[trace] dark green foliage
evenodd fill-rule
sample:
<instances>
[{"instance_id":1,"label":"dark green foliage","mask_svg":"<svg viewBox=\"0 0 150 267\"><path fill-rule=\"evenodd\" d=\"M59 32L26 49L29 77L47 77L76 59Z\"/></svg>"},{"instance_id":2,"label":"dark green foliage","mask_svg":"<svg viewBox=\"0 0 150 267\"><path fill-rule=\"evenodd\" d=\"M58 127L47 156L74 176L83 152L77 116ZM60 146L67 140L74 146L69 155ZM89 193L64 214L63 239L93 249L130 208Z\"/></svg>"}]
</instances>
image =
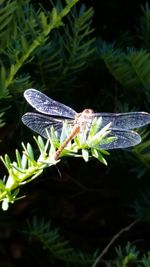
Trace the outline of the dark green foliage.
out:
<instances>
[{"instance_id":1,"label":"dark green foliage","mask_svg":"<svg viewBox=\"0 0 150 267\"><path fill-rule=\"evenodd\" d=\"M126 267L130 266L143 267L149 267L150 261L150 257L149 252L146 256L145 254L141 256L139 252L136 247L128 243L124 249L123 249L119 246L117 249L116 247L117 259L114 264L109 263L107 266L108 267Z\"/></svg>"},{"instance_id":2,"label":"dark green foliage","mask_svg":"<svg viewBox=\"0 0 150 267\"><path fill-rule=\"evenodd\" d=\"M130 34L128 32L128 37L124 38L124 43L121 43L121 47L116 41L114 44L107 44L106 42L102 42L98 45L99 55L106 65L108 69L113 76L121 85L121 86L126 88L126 90L131 90L135 89L149 97L150 89L150 53L148 43L149 45L150 31L150 10L148 2L145 7L146 8L142 7L142 15L139 22L137 29L134 36L130 41L130 47L127 43Z\"/></svg>"},{"instance_id":3,"label":"dark green foliage","mask_svg":"<svg viewBox=\"0 0 150 267\"><path fill-rule=\"evenodd\" d=\"M140 22L137 28L137 35L140 41L141 41L140 43L142 47L148 50L149 50L150 46L150 7L148 2L146 2L145 6L141 6L142 15L140 21Z\"/></svg>"},{"instance_id":4,"label":"dark green foliage","mask_svg":"<svg viewBox=\"0 0 150 267\"><path fill-rule=\"evenodd\" d=\"M27 230L22 231L31 239L29 240L34 239L40 242L41 248L42 246L45 250L49 251L49 261L53 263L58 261L62 262L59 264L65 264L65 266L89 266L93 263L95 259L97 254L96 252L92 255L78 251L72 248L68 241L64 241L59 232L58 229L53 229L50 222L47 222L43 219L39 220L35 217L31 222L29 220L27 223Z\"/></svg>"},{"instance_id":5,"label":"dark green foliage","mask_svg":"<svg viewBox=\"0 0 150 267\"><path fill-rule=\"evenodd\" d=\"M115 254L116 258L113 260L113 264L109 261L101 259L97 265L94 265L98 255L98 251L92 254L88 254L81 251L77 251L69 245L69 241L65 241L61 236L59 230L52 227L50 222L47 222L43 219L38 220L35 216L30 222L28 219L26 229L21 232L26 234L30 241L34 240L38 241L43 250L49 251L49 260L52 264L56 264L59 260L59 264L63 264L63 266L99 266L99 264L109 267L125 267L130 266L145 267L149 267L150 261L150 257L149 253L141 255L137 248L129 242L128 242L124 248L120 246L115 248Z\"/></svg>"},{"instance_id":6,"label":"dark green foliage","mask_svg":"<svg viewBox=\"0 0 150 267\"><path fill-rule=\"evenodd\" d=\"M78 12L75 7L70 14L68 22L63 29L59 33L58 31L52 34L51 39L48 39L45 45L38 48L35 56L37 60L34 61L33 64L37 77L39 77L39 83L41 79L43 85L49 87L50 84L50 90L62 90L67 87L70 91L73 86L73 82L77 79L77 73L85 69L89 64L90 58L96 49L92 46L94 39L90 34L94 31L91 27L91 19L93 15L93 11L91 7L88 11L83 4Z\"/></svg>"},{"instance_id":7,"label":"dark green foliage","mask_svg":"<svg viewBox=\"0 0 150 267\"><path fill-rule=\"evenodd\" d=\"M33 7L30 1L20 1L18 0L8 4L8 1L3 1L3 7L1 10L2 15L0 19L1 26L0 37L1 46L0 55L1 59L0 80L0 98L7 98L9 95L23 92L27 88L31 86L34 78L41 88L49 87L49 82L54 82L51 86L59 86L65 78L68 84L68 80L73 81L76 73L77 73L86 67L88 59L93 52L92 44L94 39L89 37L93 31L90 24L93 13L92 8L86 10L83 4L78 12L74 9L70 14L70 18L68 22L63 23L62 19L68 13L70 9L78 0L68 1L68 5L63 10L63 6L56 4L56 8L53 8L51 12L44 10L40 8L36 11ZM64 26L60 32L55 29L61 26ZM51 33L54 28L55 32ZM35 78L39 76L39 80Z\"/></svg>"},{"instance_id":8,"label":"dark green foliage","mask_svg":"<svg viewBox=\"0 0 150 267\"><path fill-rule=\"evenodd\" d=\"M117 98L118 104L120 109L124 111L129 111L130 108L134 109L146 110L150 113L149 103L150 105L150 52L149 48L150 28L150 7L148 1L145 6L142 6L141 11L141 17L138 18L137 26L135 28L135 33L134 35L129 32L126 35L123 33L120 38L124 41L120 42L114 41L113 45L104 41L98 41L97 44L98 52L100 59L104 62L107 69L111 74L116 84L117 89L117 93L122 94L123 97L121 101L125 103L121 107L120 102ZM144 131L142 135L143 135L143 142L137 146L132 150L134 154L129 156L130 159L136 167L132 169L136 169L137 175L139 178L149 171L150 161L149 146L150 148L149 137L149 132Z\"/></svg>"},{"instance_id":9,"label":"dark green foliage","mask_svg":"<svg viewBox=\"0 0 150 267\"><path fill-rule=\"evenodd\" d=\"M116 252L118 257L115 264L116 267L125 267L131 264L131 265L138 262L138 257L139 253L136 248L137 247L133 246L129 243L128 243L125 248L126 249L123 249L119 246L120 247L116 248ZM107 266L112 266L111 264Z\"/></svg>"},{"instance_id":10,"label":"dark green foliage","mask_svg":"<svg viewBox=\"0 0 150 267\"><path fill-rule=\"evenodd\" d=\"M150 53L144 49L138 50L132 49L127 49L126 53L118 49L115 49L113 46L104 44L101 50L101 57L104 61L111 73L115 78L117 80L121 83L121 85L127 88L128 90L134 88L143 88L143 91L149 90L150 86L150 75L149 77L150 69Z\"/></svg>"}]
</instances>

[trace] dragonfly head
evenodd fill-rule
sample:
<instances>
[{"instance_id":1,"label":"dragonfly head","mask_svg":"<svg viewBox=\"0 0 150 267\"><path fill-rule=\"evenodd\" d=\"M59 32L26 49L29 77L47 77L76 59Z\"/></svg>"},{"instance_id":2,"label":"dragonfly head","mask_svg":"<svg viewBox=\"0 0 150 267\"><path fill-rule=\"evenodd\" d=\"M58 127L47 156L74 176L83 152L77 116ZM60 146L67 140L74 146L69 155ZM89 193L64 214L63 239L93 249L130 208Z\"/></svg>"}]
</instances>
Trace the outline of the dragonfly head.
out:
<instances>
[{"instance_id":1,"label":"dragonfly head","mask_svg":"<svg viewBox=\"0 0 150 267\"><path fill-rule=\"evenodd\" d=\"M82 113L79 113L82 115L86 117L86 116L89 117L91 117L89 116L95 112L91 109L84 109Z\"/></svg>"}]
</instances>

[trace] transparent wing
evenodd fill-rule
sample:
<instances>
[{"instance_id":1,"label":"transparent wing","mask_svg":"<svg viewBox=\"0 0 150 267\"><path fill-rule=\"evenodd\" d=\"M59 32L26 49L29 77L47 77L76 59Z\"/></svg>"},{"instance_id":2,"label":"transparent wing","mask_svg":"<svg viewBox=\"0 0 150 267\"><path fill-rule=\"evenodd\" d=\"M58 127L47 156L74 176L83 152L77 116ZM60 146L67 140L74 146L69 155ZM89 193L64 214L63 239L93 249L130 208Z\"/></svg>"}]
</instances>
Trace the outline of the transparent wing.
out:
<instances>
[{"instance_id":1,"label":"transparent wing","mask_svg":"<svg viewBox=\"0 0 150 267\"><path fill-rule=\"evenodd\" d=\"M47 138L46 128L49 132L52 125L57 133L59 139L60 136L62 131L62 130L64 119L47 116L42 114L34 113L27 113L22 116L22 121L25 125L45 138ZM112 149L123 148L134 146L141 142L141 138L139 134L133 131L127 130L111 129L111 133L107 136L110 137L114 136L118 138L114 141L110 143L106 144L102 144L101 143L100 148L108 150ZM68 123L72 124L72 120L67 120L67 124Z\"/></svg>"},{"instance_id":2,"label":"transparent wing","mask_svg":"<svg viewBox=\"0 0 150 267\"><path fill-rule=\"evenodd\" d=\"M120 129L125 130L137 128L141 127L150 123L150 114L145 112L130 112L128 113L96 113L92 114L92 116L97 117L102 117L102 128L110 122L112 123L111 129Z\"/></svg>"},{"instance_id":3,"label":"transparent wing","mask_svg":"<svg viewBox=\"0 0 150 267\"><path fill-rule=\"evenodd\" d=\"M58 116L62 116L66 118L72 118L72 119L76 116L76 112L71 108L63 104L53 100L41 92L31 88L32 89L28 89L24 92L24 96L28 103L34 108L38 111L44 114Z\"/></svg>"},{"instance_id":4,"label":"transparent wing","mask_svg":"<svg viewBox=\"0 0 150 267\"><path fill-rule=\"evenodd\" d=\"M50 133L50 128L53 126L56 132L57 132L58 138L60 137L63 125L64 119L58 118L53 117L40 114L36 113L29 113L31 112L24 114L22 117L22 122L28 127L32 130L39 134L45 138L47 138L46 128ZM67 120L68 123L72 123L72 120Z\"/></svg>"},{"instance_id":5,"label":"transparent wing","mask_svg":"<svg viewBox=\"0 0 150 267\"><path fill-rule=\"evenodd\" d=\"M135 131L127 130L110 129L111 131L111 133L106 137L110 137L114 136L118 138L117 139L111 143L105 144L100 145L100 148L108 150L112 149L125 148L131 147L136 145L140 143L141 141L141 136L137 133Z\"/></svg>"}]
</instances>

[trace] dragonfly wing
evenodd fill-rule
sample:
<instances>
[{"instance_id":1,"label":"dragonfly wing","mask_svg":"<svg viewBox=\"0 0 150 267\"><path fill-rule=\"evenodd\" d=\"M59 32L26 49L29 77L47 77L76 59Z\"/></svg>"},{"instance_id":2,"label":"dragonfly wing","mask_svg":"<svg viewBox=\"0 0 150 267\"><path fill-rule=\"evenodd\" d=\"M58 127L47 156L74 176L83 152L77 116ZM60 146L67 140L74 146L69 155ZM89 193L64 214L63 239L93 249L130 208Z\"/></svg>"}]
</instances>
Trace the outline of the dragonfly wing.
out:
<instances>
[{"instance_id":1,"label":"dragonfly wing","mask_svg":"<svg viewBox=\"0 0 150 267\"><path fill-rule=\"evenodd\" d=\"M114 141L110 143L106 144L102 144L101 143L100 148L108 150L112 149L125 148L131 147L136 145L140 143L141 141L141 137L138 133L134 132L136 131L126 130L110 129L111 131L109 135L106 137L114 137L118 138Z\"/></svg>"},{"instance_id":2,"label":"dragonfly wing","mask_svg":"<svg viewBox=\"0 0 150 267\"><path fill-rule=\"evenodd\" d=\"M102 127L106 126L107 124L111 122L112 123L111 128L118 129L126 130L131 129L137 128L141 127L150 123L150 114L145 112L130 112L128 113L94 113L93 116L98 117L102 117Z\"/></svg>"},{"instance_id":3,"label":"dragonfly wing","mask_svg":"<svg viewBox=\"0 0 150 267\"><path fill-rule=\"evenodd\" d=\"M71 108L54 100L53 100L41 92L31 88L29 89L28 89L24 92L24 96L28 103L34 108L38 111L44 114L58 116L62 116L66 118L70 118L73 119L76 115L77 113Z\"/></svg>"},{"instance_id":4,"label":"dragonfly wing","mask_svg":"<svg viewBox=\"0 0 150 267\"><path fill-rule=\"evenodd\" d=\"M22 122L28 127L32 130L39 134L45 138L49 137L47 135L46 128L48 132L50 132L50 128L53 126L56 132L57 132L58 138L60 137L63 125L64 120L53 117L48 116L36 113L35 113L30 112L25 114L22 116Z\"/></svg>"}]
</instances>

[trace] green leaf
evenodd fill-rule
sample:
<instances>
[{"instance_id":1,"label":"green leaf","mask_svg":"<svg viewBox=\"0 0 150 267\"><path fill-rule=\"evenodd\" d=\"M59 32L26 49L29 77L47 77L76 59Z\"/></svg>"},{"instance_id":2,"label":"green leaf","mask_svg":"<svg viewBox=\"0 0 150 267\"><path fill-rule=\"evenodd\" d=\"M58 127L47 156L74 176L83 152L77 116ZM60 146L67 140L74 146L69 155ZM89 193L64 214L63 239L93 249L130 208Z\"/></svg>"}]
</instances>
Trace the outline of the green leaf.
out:
<instances>
[{"instance_id":1,"label":"green leaf","mask_svg":"<svg viewBox=\"0 0 150 267\"><path fill-rule=\"evenodd\" d=\"M0 179L0 189L1 191L5 191L5 186L4 182Z\"/></svg>"},{"instance_id":2,"label":"green leaf","mask_svg":"<svg viewBox=\"0 0 150 267\"><path fill-rule=\"evenodd\" d=\"M22 161L21 156L18 150L16 148L16 154L17 164L19 168L20 168L24 167L22 165Z\"/></svg>"},{"instance_id":3,"label":"green leaf","mask_svg":"<svg viewBox=\"0 0 150 267\"><path fill-rule=\"evenodd\" d=\"M109 129L111 125L111 123L109 123L93 136L88 138L87 142L90 147L93 147L101 144L106 139L104 139L111 131Z\"/></svg>"},{"instance_id":4,"label":"green leaf","mask_svg":"<svg viewBox=\"0 0 150 267\"><path fill-rule=\"evenodd\" d=\"M30 159L34 160L34 155L32 147L29 142L27 145L27 151L28 155L30 158Z\"/></svg>"},{"instance_id":5,"label":"green leaf","mask_svg":"<svg viewBox=\"0 0 150 267\"><path fill-rule=\"evenodd\" d=\"M2 202L2 210L7 211L9 207L9 201L6 197Z\"/></svg>"},{"instance_id":6,"label":"green leaf","mask_svg":"<svg viewBox=\"0 0 150 267\"><path fill-rule=\"evenodd\" d=\"M89 153L87 149L82 149L82 155L83 159L87 162L89 159Z\"/></svg>"},{"instance_id":7,"label":"green leaf","mask_svg":"<svg viewBox=\"0 0 150 267\"><path fill-rule=\"evenodd\" d=\"M1 81L4 85L5 84L6 76L6 70L4 65L1 65Z\"/></svg>"},{"instance_id":8,"label":"green leaf","mask_svg":"<svg viewBox=\"0 0 150 267\"><path fill-rule=\"evenodd\" d=\"M93 157L97 158L100 162L106 165L107 165L107 162L103 156L100 150L94 149L96 148L91 148L91 152Z\"/></svg>"}]
</instances>

